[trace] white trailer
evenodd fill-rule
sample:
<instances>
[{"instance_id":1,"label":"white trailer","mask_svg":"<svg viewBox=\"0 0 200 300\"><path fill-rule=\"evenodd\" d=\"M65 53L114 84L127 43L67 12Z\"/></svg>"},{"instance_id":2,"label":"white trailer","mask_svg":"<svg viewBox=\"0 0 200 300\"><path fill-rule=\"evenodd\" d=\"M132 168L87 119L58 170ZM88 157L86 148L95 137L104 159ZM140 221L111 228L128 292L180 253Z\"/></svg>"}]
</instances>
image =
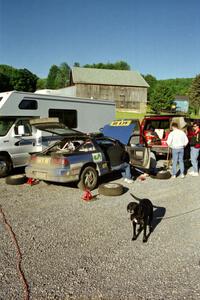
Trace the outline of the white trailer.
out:
<instances>
[{"instance_id":1,"label":"white trailer","mask_svg":"<svg viewBox=\"0 0 200 300\"><path fill-rule=\"evenodd\" d=\"M26 165L29 157L29 153L38 152L55 140L59 138L56 136L47 136L47 133L41 131L30 125L29 120L33 118L41 118L58 117L60 122L71 128L73 128L86 133L99 131L101 127L115 119L115 102L108 100L98 100L59 96L12 91L13 92L8 92L0 93L0 177L5 176L10 172L12 168L24 166Z\"/></svg>"}]
</instances>

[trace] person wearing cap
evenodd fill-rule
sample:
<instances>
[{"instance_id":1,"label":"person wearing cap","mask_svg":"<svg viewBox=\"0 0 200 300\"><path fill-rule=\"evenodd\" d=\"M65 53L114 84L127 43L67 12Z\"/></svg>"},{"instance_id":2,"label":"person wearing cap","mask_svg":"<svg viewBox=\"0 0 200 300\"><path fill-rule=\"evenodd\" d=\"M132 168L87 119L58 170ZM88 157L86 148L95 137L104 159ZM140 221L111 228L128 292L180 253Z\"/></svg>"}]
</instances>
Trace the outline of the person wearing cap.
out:
<instances>
[{"instance_id":1,"label":"person wearing cap","mask_svg":"<svg viewBox=\"0 0 200 300\"><path fill-rule=\"evenodd\" d=\"M167 141L168 146L172 149L172 178L176 178L177 168L177 164L179 164L180 172L180 178L184 178L184 163L183 159L184 155L184 147L188 144L188 140L187 136L184 131L180 130L177 123L173 122L172 125L172 130L169 134Z\"/></svg>"},{"instance_id":2,"label":"person wearing cap","mask_svg":"<svg viewBox=\"0 0 200 300\"><path fill-rule=\"evenodd\" d=\"M190 140L190 157L192 165L193 170L191 172L187 173L192 176L197 176L199 175L198 170L198 158L200 150L200 132L199 123L195 122L193 124L193 129L192 136Z\"/></svg>"}]
</instances>

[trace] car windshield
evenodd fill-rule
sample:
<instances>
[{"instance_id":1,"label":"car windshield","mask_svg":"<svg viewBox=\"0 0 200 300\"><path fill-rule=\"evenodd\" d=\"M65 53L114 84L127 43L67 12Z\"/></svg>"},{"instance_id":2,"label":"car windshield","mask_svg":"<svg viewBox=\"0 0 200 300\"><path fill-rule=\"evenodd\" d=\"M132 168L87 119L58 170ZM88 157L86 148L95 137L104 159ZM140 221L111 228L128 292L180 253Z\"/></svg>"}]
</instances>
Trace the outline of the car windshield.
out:
<instances>
[{"instance_id":1,"label":"car windshield","mask_svg":"<svg viewBox=\"0 0 200 300\"><path fill-rule=\"evenodd\" d=\"M11 126L12 126L15 121L15 119L11 118L3 118L5 119L0 118L0 136L5 136L9 130Z\"/></svg>"}]
</instances>

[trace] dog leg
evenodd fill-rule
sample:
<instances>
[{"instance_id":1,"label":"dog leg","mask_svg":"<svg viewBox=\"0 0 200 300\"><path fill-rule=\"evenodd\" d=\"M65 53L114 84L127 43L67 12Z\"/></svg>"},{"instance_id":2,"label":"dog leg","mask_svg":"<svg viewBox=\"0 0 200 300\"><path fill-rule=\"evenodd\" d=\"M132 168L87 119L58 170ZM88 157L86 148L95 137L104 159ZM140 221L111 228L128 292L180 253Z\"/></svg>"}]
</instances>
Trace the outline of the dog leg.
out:
<instances>
[{"instance_id":1,"label":"dog leg","mask_svg":"<svg viewBox=\"0 0 200 300\"><path fill-rule=\"evenodd\" d=\"M143 243L147 242L147 234L146 236L147 223L145 219L144 226L143 231L144 229L143 234Z\"/></svg>"},{"instance_id":2,"label":"dog leg","mask_svg":"<svg viewBox=\"0 0 200 300\"><path fill-rule=\"evenodd\" d=\"M152 224L153 216L153 207L150 215L149 218L149 232L151 233L153 230Z\"/></svg>"},{"instance_id":3,"label":"dog leg","mask_svg":"<svg viewBox=\"0 0 200 300\"><path fill-rule=\"evenodd\" d=\"M135 222L131 222L133 223L133 236L132 240L136 240L137 236L136 235L136 223Z\"/></svg>"}]
</instances>

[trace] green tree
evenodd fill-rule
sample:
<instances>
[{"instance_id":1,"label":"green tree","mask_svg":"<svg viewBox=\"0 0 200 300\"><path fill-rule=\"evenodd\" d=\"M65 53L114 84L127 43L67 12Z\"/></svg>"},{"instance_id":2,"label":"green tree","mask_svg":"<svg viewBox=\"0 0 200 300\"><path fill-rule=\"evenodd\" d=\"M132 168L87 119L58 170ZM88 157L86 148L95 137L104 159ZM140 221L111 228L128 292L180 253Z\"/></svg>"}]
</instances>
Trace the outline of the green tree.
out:
<instances>
[{"instance_id":1,"label":"green tree","mask_svg":"<svg viewBox=\"0 0 200 300\"><path fill-rule=\"evenodd\" d=\"M69 85L70 72L71 70L68 64L66 63L62 63L59 67L59 69L57 73L57 75L55 79L55 88L63 88Z\"/></svg>"},{"instance_id":2,"label":"green tree","mask_svg":"<svg viewBox=\"0 0 200 300\"><path fill-rule=\"evenodd\" d=\"M174 79L161 80L158 82L162 82L164 84L168 87L173 89L175 93L175 95L180 95L184 96L188 95L189 89L191 85L193 79L191 78L178 78Z\"/></svg>"},{"instance_id":3,"label":"green tree","mask_svg":"<svg viewBox=\"0 0 200 300\"><path fill-rule=\"evenodd\" d=\"M145 75L143 75L143 76L145 80L149 85L149 87L147 93L147 98L148 104L151 100L151 96L154 89L157 83L157 81L156 77L153 76L149 74Z\"/></svg>"},{"instance_id":4,"label":"green tree","mask_svg":"<svg viewBox=\"0 0 200 300\"><path fill-rule=\"evenodd\" d=\"M24 69L14 69L13 73L12 71L12 76L10 81L12 86L14 90L22 91L33 92L36 90L36 86L38 77L34 74L29 71L30 70Z\"/></svg>"},{"instance_id":5,"label":"green tree","mask_svg":"<svg viewBox=\"0 0 200 300\"><path fill-rule=\"evenodd\" d=\"M56 65L52 65L49 71L46 84L46 88L51 89L56 89L56 77L58 76L59 70L58 66Z\"/></svg>"},{"instance_id":6,"label":"green tree","mask_svg":"<svg viewBox=\"0 0 200 300\"><path fill-rule=\"evenodd\" d=\"M56 65L52 65L49 71L48 78L47 76L46 88L53 89L63 88L67 86L68 86L69 82L70 72L71 70L68 64L66 63L62 63L59 67Z\"/></svg>"},{"instance_id":7,"label":"green tree","mask_svg":"<svg viewBox=\"0 0 200 300\"><path fill-rule=\"evenodd\" d=\"M74 62L73 68L74 67L80 67L80 63L78 62Z\"/></svg>"},{"instance_id":8,"label":"green tree","mask_svg":"<svg viewBox=\"0 0 200 300\"><path fill-rule=\"evenodd\" d=\"M4 92L7 91L12 90L12 87L10 83L10 79L9 76L6 75L2 73L0 73L0 92Z\"/></svg>"},{"instance_id":9,"label":"green tree","mask_svg":"<svg viewBox=\"0 0 200 300\"><path fill-rule=\"evenodd\" d=\"M37 91L39 89L45 89L46 88L46 84L47 80L46 78L38 78L36 86Z\"/></svg>"},{"instance_id":10,"label":"green tree","mask_svg":"<svg viewBox=\"0 0 200 300\"><path fill-rule=\"evenodd\" d=\"M106 69L123 70L130 70L130 67L127 62L122 61L118 61L114 63L109 63L109 62L105 64L105 63L89 64L84 65L83 67L88 68Z\"/></svg>"},{"instance_id":11,"label":"green tree","mask_svg":"<svg viewBox=\"0 0 200 300\"><path fill-rule=\"evenodd\" d=\"M171 110L171 105L173 104L173 100L175 96L173 89L171 89L164 84L162 83L157 83L153 90L151 94L150 105L153 112L160 113L161 111L170 110Z\"/></svg>"},{"instance_id":12,"label":"green tree","mask_svg":"<svg viewBox=\"0 0 200 300\"><path fill-rule=\"evenodd\" d=\"M189 100L191 108L194 110L195 114L200 114L200 74L198 74L194 79L192 82L191 87L189 91Z\"/></svg>"}]
</instances>

